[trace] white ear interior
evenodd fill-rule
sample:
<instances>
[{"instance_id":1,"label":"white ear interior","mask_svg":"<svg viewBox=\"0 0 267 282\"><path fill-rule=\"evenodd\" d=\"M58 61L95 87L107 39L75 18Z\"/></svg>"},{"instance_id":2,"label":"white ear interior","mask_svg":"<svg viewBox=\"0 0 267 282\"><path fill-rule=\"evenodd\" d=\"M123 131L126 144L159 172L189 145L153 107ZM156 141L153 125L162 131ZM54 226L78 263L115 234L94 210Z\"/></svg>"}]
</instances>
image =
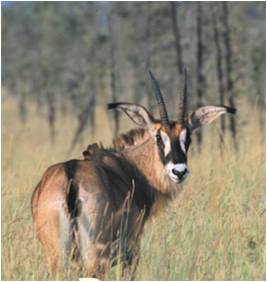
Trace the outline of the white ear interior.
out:
<instances>
[{"instance_id":1,"label":"white ear interior","mask_svg":"<svg viewBox=\"0 0 267 282\"><path fill-rule=\"evenodd\" d=\"M151 114L142 106L136 104L130 103L111 103L113 104L109 104L109 109L116 109L121 110L135 123L139 126L142 127L150 128L152 125L154 120Z\"/></svg>"},{"instance_id":2,"label":"white ear interior","mask_svg":"<svg viewBox=\"0 0 267 282\"><path fill-rule=\"evenodd\" d=\"M219 106L203 106L205 107L200 107L199 109L192 113L189 119L188 124L189 125L191 130L192 130L199 127L203 125L209 124L219 117L219 116L228 112L231 113L228 109L227 107Z\"/></svg>"}]
</instances>

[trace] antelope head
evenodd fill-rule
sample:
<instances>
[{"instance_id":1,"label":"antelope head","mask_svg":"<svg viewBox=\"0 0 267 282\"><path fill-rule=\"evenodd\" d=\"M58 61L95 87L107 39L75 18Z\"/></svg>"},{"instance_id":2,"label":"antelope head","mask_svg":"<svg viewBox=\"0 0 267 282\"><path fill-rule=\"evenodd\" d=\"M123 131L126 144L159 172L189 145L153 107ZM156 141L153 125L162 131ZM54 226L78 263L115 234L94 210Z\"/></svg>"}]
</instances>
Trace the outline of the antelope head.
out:
<instances>
[{"instance_id":1,"label":"antelope head","mask_svg":"<svg viewBox=\"0 0 267 282\"><path fill-rule=\"evenodd\" d=\"M202 106L190 115L187 115L187 75L185 70L184 72L184 84L183 91L181 91L180 100L178 108L178 118L174 121L170 121L159 85L151 71L149 74L158 104L160 115L160 119L155 119L144 106L131 103L114 103L108 104L108 109L118 109L126 113L131 120L140 127L147 129L148 133L154 140L160 160L164 167L166 173L173 183L180 183L188 176L189 172L187 164L187 154L191 141L191 135L194 130L205 124L209 124L223 114L228 113L234 114L236 110L226 106Z\"/></svg>"}]
</instances>

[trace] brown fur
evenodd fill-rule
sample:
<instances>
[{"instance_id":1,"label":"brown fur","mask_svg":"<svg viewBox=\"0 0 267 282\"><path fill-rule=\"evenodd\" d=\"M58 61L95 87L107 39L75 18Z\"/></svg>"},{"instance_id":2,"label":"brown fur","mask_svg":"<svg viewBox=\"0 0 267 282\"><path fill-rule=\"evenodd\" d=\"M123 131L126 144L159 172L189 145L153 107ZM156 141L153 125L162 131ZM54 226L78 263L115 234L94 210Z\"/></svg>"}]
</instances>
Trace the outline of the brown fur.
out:
<instances>
[{"instance_id":1,"label":"brown fur","mask_svg":"<svg viewBox=\"0 0 267 282\"><path fill-rule=\"evenodd\" d=\"M65 163L58 164L48 168L34 192L32 199L32 209L37 237L42 243L45 249L51 272L53 272L63 263L62 258L70 256L72 246L76 244L85 249L90 245L90 259L84 254L85 250L78 250L83 260L88 275L105 273L111 262L118 255L119 247L114 245L118 238L117 232L127 219L128 223L123 232L124 244L127 248L121 255L126 265L138 259L132 255L136 253L135 244L139 245L139 238L146 220L150 215L156 201L171 198L170 180L165 175L160 173L164 168L160 166L154 139L149 137L143 144L125 149L122 153L113 153L108 150L98 148L94 153L94 159L76 160L76 172L73 180L79 192L78 197L81 202L82 210L75 220L79 231L78 242L74 242L74 231L66 203L69 180L64 167ZM98 243L83 242L81 231L87 223L92 228L90 241ZM68 238L62 238L62 232L64 228L69 231ZM59 221L63 216L68 224L63 228L64 223ZM63 241L67 241L66 245L62 247ZM102 251L96 246L102 245Z\"/></svg>"},{"instance_id":2,"label":"brown fur","mask_svg":"<svg viewBox=\"0 0 267 282\"><path fill-rule=\"evenodd\" d=\"M113 139L113 148L109 150L115 150L113 151L119 152L129 147L138 145L142 143L147 139L149 138L149 134L148 133L145 129L141 128L135 128L123 134L121 134L116 138ZM89 160L94 158L100 150L104 149L103 145L100 141L99 145L98 143L89 144L86 149L86 150L83 151L84 160L85 159Z\"/></svg>"},{"instance_id":3,"label":"brown fur","mask_svg":"<svg viewBox=\"0 0 267 282\"><path fill-rule=\"evenodd\" d=\"M116 138L114 138L113 143L114 148L116 151L120 151L131 146L135 146L142 143L147 139L149 138L149 135L145 129L141 128L135 128L137 129L133 129L123 134L121 134Z\"/></svg>"},{"instance_id":4,"label":"brown fur","mask_svg":"<svg viewBox=\"0 0 267 282\"><path fill-rule=\"evenodd\" d=\"M169 138L177 141L183 127L178 122L170 122L169 127L163 126L150 115L145 108L133 104L119 103L112 104L112 108L119 106L137 123L147 124L149 131L133 131L126 137L122 135L115 144L119 149L113 149L107 150L96 144L89 145L84 155L86 160L71 160L67 162L57 164L48 168L35 190L32 197L32 211L36 233L45 250L51 273L53 273L71 257L82 261L88 276L96 275L103 278L109 267L122 260L124 274L129 271L130 275L123 278L129 278L133 274L137 264L140 238L146 220L159 209L165 206L169 199L179 191L179 185L168 177L160 154L160 150L155 138L159 130L165 131ZM193 129L204 123L209 123L227 110L222 107L209 106L197 112L194 123L188 123L187 126Z\"/></svg>"}]
</instances>

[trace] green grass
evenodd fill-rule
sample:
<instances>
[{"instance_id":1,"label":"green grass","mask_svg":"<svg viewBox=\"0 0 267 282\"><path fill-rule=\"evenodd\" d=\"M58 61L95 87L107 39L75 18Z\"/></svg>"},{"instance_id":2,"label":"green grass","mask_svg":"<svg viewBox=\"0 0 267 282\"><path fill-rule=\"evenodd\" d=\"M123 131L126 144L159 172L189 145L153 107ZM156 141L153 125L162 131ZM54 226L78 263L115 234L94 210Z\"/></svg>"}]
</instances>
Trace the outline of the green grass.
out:
<instances>
[{"instance_id":1,"label":"green grass","mask_svg":"<svg viewBox=\"0 0 267 282\"><path fill-rule=\"evenodd\" d=\"M265 138L258 124L256 109L249 110L246 102L242 100L239 104L238 128L239 150L237 154L233 150L230 136L226 136L223 158L219 151L218 138L219 121L204 129L205 138L201 154L196 153L196 145L193 139L189 159L190 175L184 185L184 191L165 210L146 225L142 240L141 257L136 278L138 280L265 280ZM77 122L70 117L60 118L56 125L57 133L56 143L51 146L46 121L37 114L34 108L30 108L29 119L25 125L20 122L14 101L7 99L2 104L2 213L2 280L49 280L47 266L41 246L34 236L30 207L31 194L42 174L49 165L70 158L81 157L82 150L92 141L103 140L105 144L111 144L112 124L108 122L108 117L101 106L97 108L97 117L98 129L95 136L90 138L90 131L69 157L66 153ZM77 280L83 274L73 266L62 273L53 279L66 280ZM111 269L108 279L118 279L116 269ZM124 117L122 130L132 126Z\"/></svg>"}]
</instances>

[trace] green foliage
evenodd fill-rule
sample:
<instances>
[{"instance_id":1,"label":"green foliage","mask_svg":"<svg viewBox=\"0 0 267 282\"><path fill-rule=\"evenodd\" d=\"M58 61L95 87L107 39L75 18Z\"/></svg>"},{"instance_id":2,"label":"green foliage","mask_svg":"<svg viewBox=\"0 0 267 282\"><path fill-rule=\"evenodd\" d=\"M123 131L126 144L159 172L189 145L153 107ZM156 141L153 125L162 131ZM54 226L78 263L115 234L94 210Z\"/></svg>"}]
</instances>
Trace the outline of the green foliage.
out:
<instances>
[{"instance_id":1,"label":"green foliage","mask_svg":"<svg viewBox=\"0 0 267 282\"><path fill-rule=\"evenodd\" d=\"M91 86L88 82L91 75L99 77L97 85L103 95L110 95L104 90L109 88L108 80L110 64L109 48L110 38L108 28L108 19L111 15L114 19L113 27L116 46L116 66L118 90L118 96L138 95L134 99L141 100L146 90L144 83L146 58L149 54L152 68L161 73L162 85L166 90L166 95L172 96L176 92L178 79L173 79L172 73L176 73L175 43L173 38L169 3L159 2L143 2L139 3L129 2L122 3L90 2L63 3L55 2L15 2L11 5L2 7L2 59L3 65L2 78L3 86L11 90L15 90L16 95L21 95L18 81L22 80L29 85L28 97L38 100L38 95L44 95L40 89L44 87L40 81L46 79L53 95L58 97L58 100L70 99L74 106L80 108L84 102ZM260 2L229 2L230 12L230 24L233 46L233 54L235 79L238 83L238 90L247 89L247 94L253 95L255 91L254 77L257 77L257 93L263 98L265 76L259 75L265 71L264 61L265 55L265 4ZM176 5L185 63L189 70L191 86L190 92L194 92L194 82L196 61L195 56L196 24L196 6L192 3L181 2ZM216 85L211 80L216 67L214 57L215 52L211 24L212 3L203 3L204 21L205 73L209 78L210 83L207 95L213 95ZM128 86L131 80L133 74L137 89L132 94ZM220 16L222 11L220 2L218 6ZM69 86L76 84L75 88Z\"/></svg>"}]
</instances>

